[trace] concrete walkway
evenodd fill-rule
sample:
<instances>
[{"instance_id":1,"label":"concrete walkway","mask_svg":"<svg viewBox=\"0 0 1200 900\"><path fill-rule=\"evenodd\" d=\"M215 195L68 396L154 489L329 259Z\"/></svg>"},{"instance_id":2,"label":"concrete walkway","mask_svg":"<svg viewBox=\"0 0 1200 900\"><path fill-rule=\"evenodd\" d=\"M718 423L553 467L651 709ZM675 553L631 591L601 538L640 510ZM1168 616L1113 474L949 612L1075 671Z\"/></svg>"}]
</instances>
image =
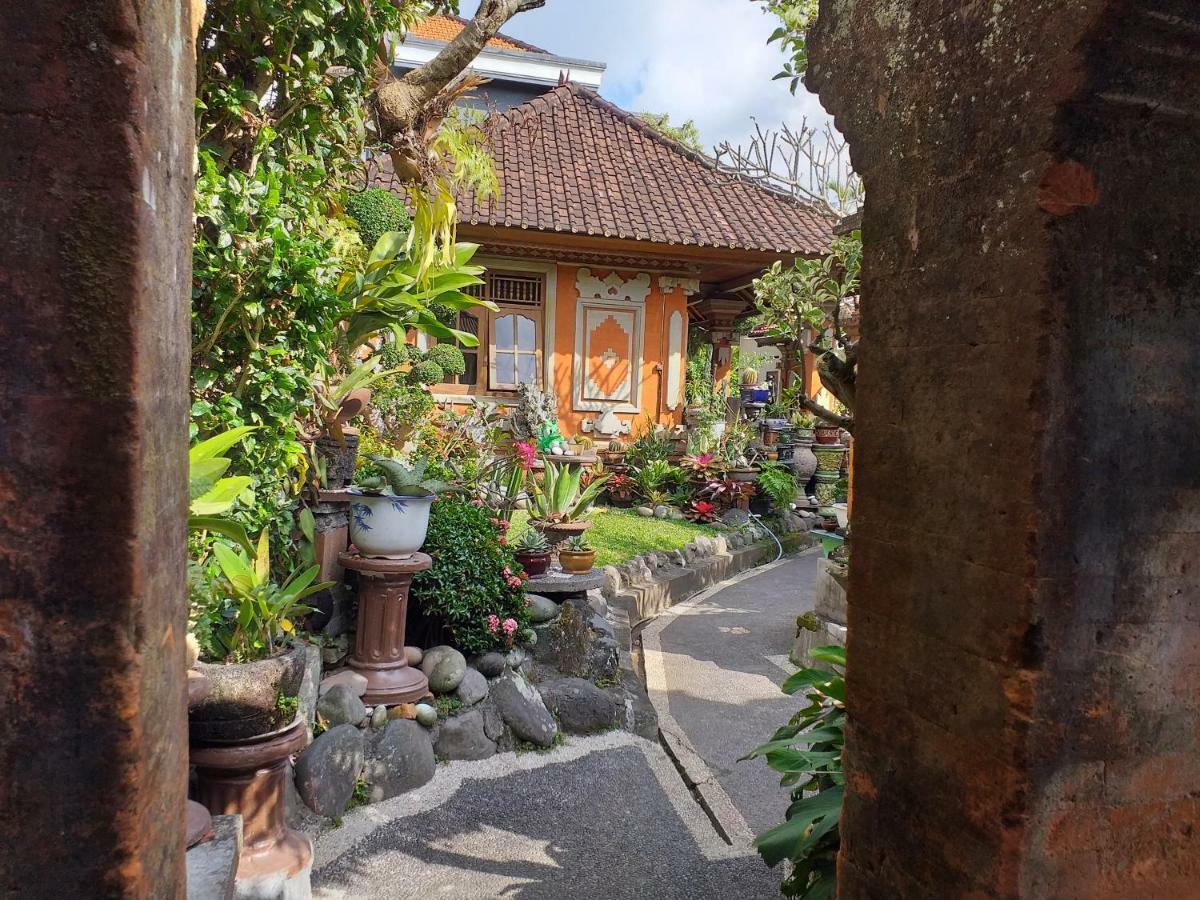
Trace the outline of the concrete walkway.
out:
<instances>
[{"instance_id":1,"label":"concrete walkway","mask_svg":"<svg viewBox=\"0 0 1200 900\"><path fill-rule=\"evenodd\" d=\"M705 804L735 846L747 846L756 834L782 821L789 800L777 777L759 760L739 762L739 758L763 742L798 709L798 700L781 693L779 686L795 668L788 660L797 615L811 610L819 551L813 550L743 574L678 605L649 624L642 633L647 684L665 742L694 783Z\"/></svg>"},{"instance_id":2,"label":"concrete walkway","mask_svg":"<svg viewBox=\"0 0 1200 900\"><path fill-rule=\"evenodd\" d=\"M778 896L779 874L766 868L756 855L736 851L721 840L661 747L626 732L614 732L594 738L575 738L551 753L500 754L486 761L443 765L428 785L394 799L355 810L316 842L312 890L316 900L394 900L435 897L468 900L495 898L598 900L653 897L657 900L772 900Z\"/></svg>"},{"instance_id":3,"label":"concrete walkway","mask_svg":"<svg viewBox=\"0 0 1200 900\"><path fill-rule=\"evenodd\" d=\"M668 749L625 732L574 739L548 753L501 754L485 761L442 764L430 784L389 801L357 809L316 841L312 883L316 900L400 900L404 898L534 898L696 900L776 900L782 871L767 869L750 845L754 833L782 821L787 796L761 761L736 762L794 712L796 701L779 693L779 684L793 668L787 661L796 615L811 608L817 556L811 552L737 576L675 607L649 624L642 634L648 684Z\"/></svg>"}]
</instances>

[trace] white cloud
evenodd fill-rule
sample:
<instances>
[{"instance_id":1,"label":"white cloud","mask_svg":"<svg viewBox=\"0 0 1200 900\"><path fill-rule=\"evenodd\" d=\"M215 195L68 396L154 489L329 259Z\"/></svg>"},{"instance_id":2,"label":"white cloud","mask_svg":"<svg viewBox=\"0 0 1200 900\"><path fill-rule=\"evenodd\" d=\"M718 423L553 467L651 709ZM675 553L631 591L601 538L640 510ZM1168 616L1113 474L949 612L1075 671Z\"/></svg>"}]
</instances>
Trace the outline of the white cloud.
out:
<instances>
[{"instance_id":1,"label":"white cloud","mask_svg":"<svg viewBox=\"0 0 1200 900\"><path fill-rule=\"evenodd\" d=\"M777 46L765 44L776 23L749 0L547 0L546 7L516 16L503 31L559 55L601 61L608 65L600 93L626 109L669 113L674 123L695 119L707 148L724 140L743 141L751 133L753 116L766 128L785 122L796 126L806 115L810 125L820 128L829 120L816 97L800 89L795 97L788 91L787 82L771 80L784 61ZM464 0L461 14L469 16L478 3Z\"/></svg>"}]
</instances>

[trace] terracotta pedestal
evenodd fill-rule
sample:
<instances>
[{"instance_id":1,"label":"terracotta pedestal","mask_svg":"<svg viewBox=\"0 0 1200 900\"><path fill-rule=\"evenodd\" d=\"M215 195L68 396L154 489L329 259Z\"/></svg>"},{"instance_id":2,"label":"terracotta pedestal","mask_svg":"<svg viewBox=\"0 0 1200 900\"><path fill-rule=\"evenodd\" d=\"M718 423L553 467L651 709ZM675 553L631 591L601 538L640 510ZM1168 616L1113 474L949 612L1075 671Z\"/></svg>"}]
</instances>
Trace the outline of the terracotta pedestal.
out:
<instances>
[{"instance_id":1,"label":"terracotta pedestal","mask_svg":"<svg viewBox=\"0 0 1200 900\"><path fill-rule=\"evenodd\" d=\"M305 871L311 862L312 848L307 836L287 828L285 821L285 781L291 774L290 756L307 745L305 722L298 721L284 731L263 741L232 745L191 745L190 758L197 771L197 799L214 815L241 814L243 818L243 848L236 875L238 882L270 876L289 879Z\"/></svg>"},{"instance_id":2,"label":"terracotta pedestal","mask_svg":"<svg viewBox=\"0 0 1200 900\"><path fill-rule=\"evenodd\" d=\"M368 705L394 705L418 700L428 694L428 680L422 672L408 665L404 652L407 603L413 574L431 568L432 560L427 554L415 553L409 559L397 560L364 557L344 552L338 559L343 567L359 573L359 594L356 644L347 666L367 678L367 688L362 701Z\"/></svg>"}]
</instances>

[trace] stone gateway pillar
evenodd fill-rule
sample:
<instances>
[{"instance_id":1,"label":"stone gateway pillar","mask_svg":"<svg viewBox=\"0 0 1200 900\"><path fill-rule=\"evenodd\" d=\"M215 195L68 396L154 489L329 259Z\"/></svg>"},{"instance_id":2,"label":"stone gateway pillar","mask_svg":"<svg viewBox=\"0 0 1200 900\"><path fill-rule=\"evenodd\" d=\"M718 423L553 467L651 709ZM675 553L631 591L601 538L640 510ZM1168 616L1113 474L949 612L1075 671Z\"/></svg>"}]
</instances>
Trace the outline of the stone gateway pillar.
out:
<instances>
[{"instance_id":1,"label":"stone gateway pillar","mask_svg":"<svg viewBox=\"0 0 1200 900\"><path fill-rule=\"evenodd\" d=\"M840 897L1193 897L1200 882L1200 295L1200 223L1194 207L1200 194L1200 8L1184 0L1054 0L916 4L865 0L825 0L811 36L809 85L836 116L867 187L853 553L849 593L847 796L841 826Z\"/></svg>"},{"instance_id":2,"label":"stone gateway pillar","mask_svg":"<svg viewBox=\"0 0 1200 900\"><path fill-rule=\"evenodd\" d=\"M186 791L185 545L194 64L190 3L185 0L30 0L0 4L0 459L0 895L31 899L71 897L174 898L184 896L184 803Z\"/></svg>"}]
</instances>

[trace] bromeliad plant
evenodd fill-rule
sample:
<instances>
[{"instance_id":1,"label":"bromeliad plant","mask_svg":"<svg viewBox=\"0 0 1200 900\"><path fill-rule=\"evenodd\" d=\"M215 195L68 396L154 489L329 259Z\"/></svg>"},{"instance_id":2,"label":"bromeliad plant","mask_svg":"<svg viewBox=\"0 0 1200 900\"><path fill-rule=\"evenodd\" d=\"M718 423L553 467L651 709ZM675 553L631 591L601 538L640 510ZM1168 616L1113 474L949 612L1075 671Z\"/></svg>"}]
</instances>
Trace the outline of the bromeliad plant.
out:
<instances>
[{"instance_id":1,"label":"bromeliad plant","mask_svg":"<svg viewBox=\"0 0 1200 900\"><path fill-rule=\"evenodd\" d=\"M296 620L311 610L302 601L312 595L333 586L334 581L313 584L320 567L315 565L301 571L295 571L281 584L273 583L270 572L270 552L268 532L264 528L253 554L233 550L221 544L214 544L213 551L220 569L232 590L233 596L228 604L206 610L195 626L198 638L208 654L216 659L243 662L265 659L275 654L296 631Z\"/></svg>"},{"instance_id":2,"label":"bromeliad plant","mask_svg":"<svg viewBox=\"0 0 1200 900\"><path fill-rule=\"evenodd\" d=\"M595 477L585 488L581 488L582 467L558 464L547 458L542 482L532 481L531 519L542 523L557 524L578 521L595 500L609 479L608 474Z\"/></svg>"},{"instance_id":3,"label":"bromeliad plant","mask_svg":"<svg viewBox=\"0 0 1200 900\"><path fill-rule=\"evenodd\" d=\"M754 842L762 858L772 867L788 859L792 868L780 885L783 896L803 900L826 900L835 896L836 884L836 860L840 842L839 825L845 781L842 765L845 718L845 648L834 645L811 650L812 659L828 664L832 669L806 668L795 673L783 683L782 690L789 695L806 688L808 705L799 711L764 744L742 759L762 757L770 768L782 774L781 785L790 789L791 802L783 823L759 835Z\"/></svg>"}]
</instances>

